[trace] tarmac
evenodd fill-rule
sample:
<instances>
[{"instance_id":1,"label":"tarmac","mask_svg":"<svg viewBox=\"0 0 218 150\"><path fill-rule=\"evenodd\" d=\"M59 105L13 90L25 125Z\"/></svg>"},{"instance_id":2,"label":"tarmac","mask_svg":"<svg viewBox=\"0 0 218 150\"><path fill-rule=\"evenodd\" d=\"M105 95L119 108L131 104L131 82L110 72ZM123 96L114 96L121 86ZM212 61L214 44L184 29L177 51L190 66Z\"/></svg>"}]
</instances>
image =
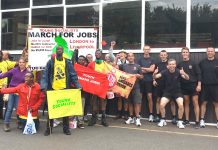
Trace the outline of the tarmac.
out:
<instances>
[{"instance_id":1,"label":"tarmac","mask_svg":"<svg viewBox=\"0 0 218 150\"><path fill-rule=\"evenodd\" d=\"M0 120L0 150L146 150L174 150L172 149L181 150L218 150L218 129L214 126L206 126L206 128L194 129L192 125L186 126L186 129L179 129L174 125L168 122L167 126L161 128L157 126L157 123L151 123L143 119L141 120L142 126L137 128L134 124L128 125L124 124L124 120L122 119L115 120L114 118L108 118L109 127L104 127L100 125L100 121L94 127L85 126L85 129L71 129L72 135L63 135L61 124L53 129L53 133L49 136L44 136L43 134L46 126L45 117L40 120L40 128L37 134L31 135L23 135L21 131L17 128L16 121L14 118L11 123L11 132L3 132L3 122L4 121Z\"/></svg>"}]
</instances>

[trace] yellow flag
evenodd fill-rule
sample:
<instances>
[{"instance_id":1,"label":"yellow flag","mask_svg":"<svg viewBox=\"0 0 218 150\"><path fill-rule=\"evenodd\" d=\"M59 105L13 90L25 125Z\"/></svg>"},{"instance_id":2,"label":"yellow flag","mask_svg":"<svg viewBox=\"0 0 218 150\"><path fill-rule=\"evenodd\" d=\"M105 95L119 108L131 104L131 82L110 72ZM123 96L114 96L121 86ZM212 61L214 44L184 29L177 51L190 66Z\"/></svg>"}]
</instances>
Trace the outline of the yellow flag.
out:
<instances>
[{"instance_id":1,"label":"yellow flag","mask_svg":"<svg viewBox=\"0 0 218 150\"><path fill-rule=\"evenodd\" d=\"M82 105L81 94L81 90L79 89L69 89L65 90L59 90L47 91L48 108L49 118L50 119L59 118L69 116L78 116L83 115Z\"/></svg>"}]
</instances>

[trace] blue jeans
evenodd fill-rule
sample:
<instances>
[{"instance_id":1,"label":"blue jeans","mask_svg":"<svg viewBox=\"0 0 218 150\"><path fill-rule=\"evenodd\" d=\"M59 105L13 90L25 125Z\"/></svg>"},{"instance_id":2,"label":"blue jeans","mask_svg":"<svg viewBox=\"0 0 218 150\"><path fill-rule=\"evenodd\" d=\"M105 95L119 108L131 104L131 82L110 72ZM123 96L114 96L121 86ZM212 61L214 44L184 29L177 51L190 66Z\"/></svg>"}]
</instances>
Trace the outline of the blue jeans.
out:
<instances>
[{"instance_id":1,"label":"blue jeans","mask_svg":"<svg viewBox=\"0 0 218 150\"><path fill-rule=\"evenodd\" d=\"M13 108L17 109L18 102L19 96L15 94L9 94L9 99L8 100L7 107L5 115L5 119L4 122L6 123L10 123L13 110ZM19 118L17 115L18 120L19 122Z\"/></svg>"}]
</instances>

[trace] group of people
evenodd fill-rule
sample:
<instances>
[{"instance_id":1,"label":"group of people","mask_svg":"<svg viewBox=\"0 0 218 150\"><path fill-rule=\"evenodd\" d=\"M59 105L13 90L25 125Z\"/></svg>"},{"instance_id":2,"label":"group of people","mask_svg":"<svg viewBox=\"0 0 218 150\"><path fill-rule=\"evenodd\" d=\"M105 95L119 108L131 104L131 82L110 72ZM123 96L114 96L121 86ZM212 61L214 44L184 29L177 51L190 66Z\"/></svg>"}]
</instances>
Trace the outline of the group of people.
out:
<instances>
[{"instance_id":1,"label":"group of people","mask_svg":"<svg viewBox=\"0 0 218 150\"><path fill-rule=\"evenodd\" d=\"M144 53L136 62L134 53L130 52L128 54L124 51L119 52L116 56L112 53L116 42L112 41L108 54L106 54L103 60L102 50L96 50L95 55L95 61L91 54L83 55L78 56L78 50L74 50L74 54L71 61L63 56L63 47L59 46L56 49L56 55L52 57L47 63L44 70L41 74L40 79L36 79L36 73L31 71L28 67L28 52L26 48L18 62L12 61L8 58L4 58L4 53L0 51L0 105L0 119L4 119L4 131L10 131L10 124L13 108L16 108L18 127L23 130L26 124L28 112L31 112L37 130L39 126L38 110L43 103L47 104L46 95L46 90L57 90L74 88L82 90L82 99L84 114L85 115L91 111L92 115L88 122L88 126L94 126L98 119L98 113L101 113L101 124L106 127L108 126L106 115L107 100L91 94L84 91L79 83L77 74L74 69L74 63L80 64L100 73L105 67L105 62L125 72L136 76L136 81L127 99L120 96L119 93L114 93L118 105L117 118L126 118L125 123L130 124L142 125L140 120L141 116L141 103L144 96L148 102L149 114L148 120L151 122L157 122L159 127L166 126L166 114L165 107L170 101L173 117L172 122L182 129L189 125L190 99L193 103L195 116L195 128L205 127L205 121L206 104L211 101L214 105L218 129L218 59L215 58L215 48L209 46L206 51L207 57L198 64L191 60L189 49L185 46L181 51L182 61L178 63L175 59L168 59L168 54L166 50L162 50L159 55L160 60L157 63L150 55L151 49L149 45L145 45L143 49ZM69 116L63 117L63 133L67 135L71 135L69 124ZM54 120L48 118L47 124L44 136L51 135L54 124ZM3 95L9 94L8 100L5 113L3 113ZM80 127L84 126L77 117ZM178 107L178 115L176 115L176 103ZM183 120L183 115L185 111L185 120ZM154 104L156 108L154 113Z\"/></svg>"}]
</instances>

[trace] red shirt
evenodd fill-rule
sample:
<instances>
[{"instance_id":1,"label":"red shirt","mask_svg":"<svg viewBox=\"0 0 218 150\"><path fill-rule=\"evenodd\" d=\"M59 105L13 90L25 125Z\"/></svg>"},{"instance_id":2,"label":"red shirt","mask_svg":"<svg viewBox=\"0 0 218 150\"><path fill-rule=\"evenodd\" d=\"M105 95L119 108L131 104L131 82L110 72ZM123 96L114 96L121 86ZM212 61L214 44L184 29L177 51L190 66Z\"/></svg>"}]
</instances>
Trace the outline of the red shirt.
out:
<instances>
[{"instance_id":1,"label":"red shirt","mask_svg":"<svg viewBox=\"0 0 218 150\"><path fill-rule=\"evenodd\" d=\"M32 115L33 117L37 117L38 115L38 110L42 104L44 100L45 96L44 95L40 90L40 85L37 83L33 83L35 84L31 87L24 83L22 83L15 87L11 88L1 89L1 93L5 94L18 93L19 97L17 110L17 114L20 116L22 116L27 117L28 113L28 109L32 108Z\"/></svg>"}]
</instances>

